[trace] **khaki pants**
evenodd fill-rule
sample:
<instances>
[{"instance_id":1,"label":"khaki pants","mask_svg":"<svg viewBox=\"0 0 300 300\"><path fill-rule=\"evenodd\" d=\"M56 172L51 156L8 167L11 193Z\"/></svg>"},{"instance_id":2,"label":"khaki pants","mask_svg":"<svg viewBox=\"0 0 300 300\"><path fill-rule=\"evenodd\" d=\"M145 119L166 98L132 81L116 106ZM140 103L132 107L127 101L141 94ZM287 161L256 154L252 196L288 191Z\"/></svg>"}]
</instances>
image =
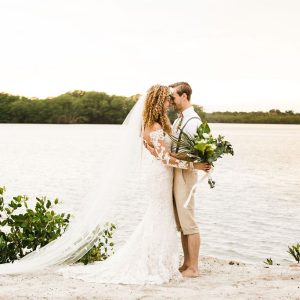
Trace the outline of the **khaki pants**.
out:
<instances>
[{"instance_id":1,"label":"khaki pants","mask_svg":"<svg viewBox=\"0 0 300 300\"><path fill-rule=\"evenodd\" d=\"M176 224L177 230L182 232L184 235L188 235L192 234L199 233L198 225L195 220L195 206L194 191L188 207L184 208L183 206L188 197L193 186L197 181L197 171L174 168L173 196L173 204Z\"/></svg>"}]
</instances>

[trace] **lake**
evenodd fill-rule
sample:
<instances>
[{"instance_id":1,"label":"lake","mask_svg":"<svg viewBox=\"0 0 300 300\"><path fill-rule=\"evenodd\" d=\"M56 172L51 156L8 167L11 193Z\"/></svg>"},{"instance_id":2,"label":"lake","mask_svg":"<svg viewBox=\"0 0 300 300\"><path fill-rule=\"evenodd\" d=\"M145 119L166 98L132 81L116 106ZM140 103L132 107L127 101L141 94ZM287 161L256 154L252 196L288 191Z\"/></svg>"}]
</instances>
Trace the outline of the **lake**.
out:
<instances>
[{"instance_id":1,"label":"lake","mask_svg":"<svg viewBox=\"0 0 300 300\"><path fill-rule=\"evenodd\" d=\"M300 125L211 124L213 134L223 134L232 144L236 155L225 157L217 162L213 176L217 186L211 190L205 181L198 186L196 197L197 207L196 211L201 233L201 254L228 259L235 259L246 262L260 263L270 256L276 264L294 260L287 252L287 246L300 242ZM101 169L114 141L118 125L59 125L37 124L0 124L0 186L7 186L7 199L18 194L26 194L32 197L46 195L53 200L56 196L63 201L59 210L74 212L83 205L82 200L95 180L93 170Z\"/></svg>"}]
</instances>

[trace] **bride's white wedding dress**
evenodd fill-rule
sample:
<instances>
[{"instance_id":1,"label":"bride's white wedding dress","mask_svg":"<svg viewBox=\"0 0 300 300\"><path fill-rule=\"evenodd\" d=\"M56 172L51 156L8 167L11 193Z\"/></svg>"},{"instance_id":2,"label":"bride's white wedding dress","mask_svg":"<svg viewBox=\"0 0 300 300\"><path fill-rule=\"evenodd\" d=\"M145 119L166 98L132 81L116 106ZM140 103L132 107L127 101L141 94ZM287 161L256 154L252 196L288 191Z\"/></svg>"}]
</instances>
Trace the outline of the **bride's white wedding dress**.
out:
<instances>
[{"instance_id":1,"label":"bride's white wedding dress","mask_svg":"<svg viewBox=\"0 0 300 300\"><path fill-rule=\"evenodd\" d=\"M101 262L97 262L90 265L75 265L58 270L65 276L82 279L86 281L102 283L143 284L159 284L167 282L171 279L175 279L182 278L178 270L179 264L178 240L176 230L173 208L172 188L173 184L173 167L187 168L178 161L178 164L170 164L167 158L170 147L170 140L168 136L164 134L162 130L157 130L150 133L151 140L159 154L158 160L150 154L146 149L143 152L143 161L144 169L148 171L146 175L147 190L145 191L150 202L144 217L126 243L112 256L106 260Z\"/></svg>"}]
</instances>

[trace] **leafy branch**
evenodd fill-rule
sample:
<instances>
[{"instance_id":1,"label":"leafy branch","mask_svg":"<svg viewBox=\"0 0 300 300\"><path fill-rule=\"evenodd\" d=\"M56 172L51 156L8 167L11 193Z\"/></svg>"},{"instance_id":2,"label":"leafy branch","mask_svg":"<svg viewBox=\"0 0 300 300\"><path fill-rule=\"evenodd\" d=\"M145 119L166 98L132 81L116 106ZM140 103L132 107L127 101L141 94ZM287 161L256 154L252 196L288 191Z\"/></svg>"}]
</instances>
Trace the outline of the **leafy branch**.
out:
<instances>
[{"instance_id":1,"label":"leafy branch","mask_svg":"<svg viewBox=\"0 0 300 300\"><path fill-rule=\"evenodd\" d=\"M59 214L54 211L54 207L60 202L57 198L52 202L46 197L36 197L36 202L33 208L29 207L28 202L28 197L24 195L18 195L5 205L4 199L5 187L0 187L0 263L8 263L20 259L29 253L46 245L50 242L61 236L68 226L70 219L70 214L61 213ZM103 260L110 256L113 252L113 246L112 237L113 233L116 228L115 224L107 224L101 232L99 237L94 246L79 260L85 264L97 260Z\"/></svg>"}]
</instances>

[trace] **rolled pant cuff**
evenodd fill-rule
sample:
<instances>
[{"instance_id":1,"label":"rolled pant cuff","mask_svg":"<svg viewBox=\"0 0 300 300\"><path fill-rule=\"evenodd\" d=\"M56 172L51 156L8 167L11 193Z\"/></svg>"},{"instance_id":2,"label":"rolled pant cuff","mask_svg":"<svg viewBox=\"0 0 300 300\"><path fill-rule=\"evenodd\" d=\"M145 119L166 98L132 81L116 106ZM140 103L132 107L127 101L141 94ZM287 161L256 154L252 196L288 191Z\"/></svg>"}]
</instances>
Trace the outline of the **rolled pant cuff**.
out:
<instances>
[{"instance_id":1,"label":"rolled pant cuff","mask_svg":"<svg viewBox=\"0 0 300 300\"><path fill-rule=\"evenodd\" d=\"M199 229L193 229L189 230L182 230L180 231L184 234L182 235L185 235L199 234Z\"/></svg>"}]
</instances>

